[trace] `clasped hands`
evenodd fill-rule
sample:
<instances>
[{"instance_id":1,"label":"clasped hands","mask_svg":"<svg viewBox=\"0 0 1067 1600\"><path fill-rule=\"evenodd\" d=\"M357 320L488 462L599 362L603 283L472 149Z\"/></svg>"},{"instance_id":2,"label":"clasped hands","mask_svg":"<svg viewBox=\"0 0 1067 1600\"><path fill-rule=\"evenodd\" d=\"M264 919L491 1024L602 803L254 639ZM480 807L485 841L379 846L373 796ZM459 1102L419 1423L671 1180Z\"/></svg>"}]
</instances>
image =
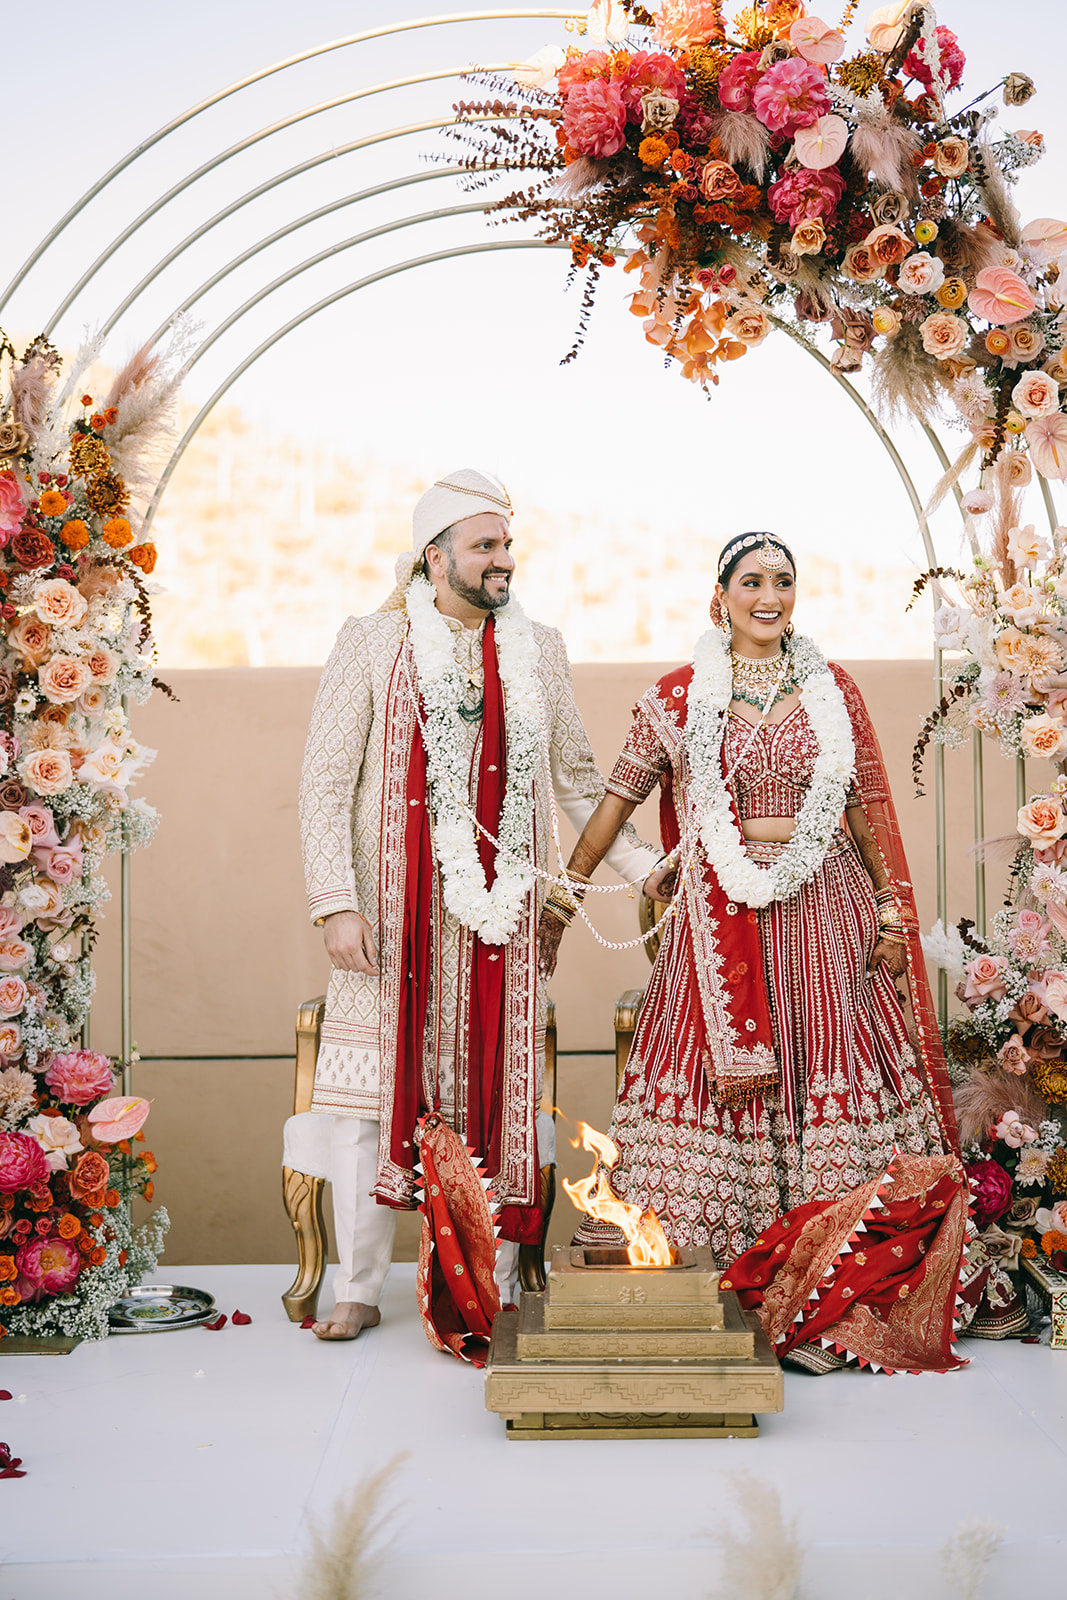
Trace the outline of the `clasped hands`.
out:
<instances>
[{"instance_id":1,"label":"clasped hands","mask_svg":"<svg viewBox=\"0 0 1067 1600\"><path fill-rule=\"evenodd\" d=\"M545 980L553 975L557 964L559 947L566 926L546 908L541 915L538 931L538 973ZM666 859L656 867L642 885L642 892L650 898L663 903L670 903L675 890L677 877L677 866Z\"/></svg>"}]
</instances>

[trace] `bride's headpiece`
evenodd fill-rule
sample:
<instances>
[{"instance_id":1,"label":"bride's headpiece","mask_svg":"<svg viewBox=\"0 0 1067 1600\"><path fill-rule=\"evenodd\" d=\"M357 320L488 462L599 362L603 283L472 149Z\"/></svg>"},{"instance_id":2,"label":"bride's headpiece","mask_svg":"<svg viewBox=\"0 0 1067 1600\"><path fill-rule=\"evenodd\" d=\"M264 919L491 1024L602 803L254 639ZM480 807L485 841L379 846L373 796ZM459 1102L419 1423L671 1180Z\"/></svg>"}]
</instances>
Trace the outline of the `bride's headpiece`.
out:
<instances>
[{"instance_id":1,"label":"bride's headpiece","mask_svg":"<svg viewBox=\"0 0 1067 1600\"><path fill-rule=\"evenodd\" d=\"M717 574L719 582L741 554L753 549L759 565L769 572L776 572L789 565L796 571L796 560L789 548L775 537L767 533L748 533L739 536L729 542L720 555Z\"/></svg>"}]
</instances>

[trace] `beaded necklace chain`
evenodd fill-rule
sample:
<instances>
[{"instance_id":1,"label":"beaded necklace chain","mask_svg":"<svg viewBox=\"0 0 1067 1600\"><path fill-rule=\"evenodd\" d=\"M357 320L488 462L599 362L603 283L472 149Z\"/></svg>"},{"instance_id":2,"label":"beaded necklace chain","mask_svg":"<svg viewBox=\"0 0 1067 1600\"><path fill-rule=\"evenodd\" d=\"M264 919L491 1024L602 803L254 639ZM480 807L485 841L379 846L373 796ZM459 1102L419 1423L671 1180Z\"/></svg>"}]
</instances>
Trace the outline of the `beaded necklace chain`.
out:
<instances>
[{"instance_id":1,"label":"beaded necklace chain","mask_svg":"<svg viewBox=\"0 0 1067 1600\"><path fill-rule=\"evenodd\" d=\"M733 698L763 710L764 714L780 700L795 692L797 684L790 667L787 651L780 649L775 655L768 658L750 658L731 650ZM768 703L768 695L773 686L773 696Z\"/></svg>"}]
</instances>

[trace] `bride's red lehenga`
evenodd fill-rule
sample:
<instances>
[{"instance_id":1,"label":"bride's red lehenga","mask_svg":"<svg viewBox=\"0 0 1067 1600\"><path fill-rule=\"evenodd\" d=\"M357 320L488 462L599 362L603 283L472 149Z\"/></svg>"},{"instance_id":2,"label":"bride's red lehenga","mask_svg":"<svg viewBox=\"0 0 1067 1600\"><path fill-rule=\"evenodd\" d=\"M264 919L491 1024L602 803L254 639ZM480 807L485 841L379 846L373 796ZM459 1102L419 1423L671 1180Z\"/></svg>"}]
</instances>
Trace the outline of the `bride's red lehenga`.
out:
<instances>
[{"instance_id":1,"label":"bride's red lehenga","mask_svg":"<svg viewBox=\"0 0 1067 1600\"><path fill-rule=\"evenodd\" d=\"M982 1301L982 1331L995 1335L1026 1329L1008 1281L976 1245L944 1058L920 943L914 896L878 742L858 689L846 672L831 666L851 720L857 763L846 806L861 805L905 915L912 1025L885 965L866 975L879 926L872 884L846 828L836 830L822 863L796 894L756 911L728 900L698 846L697 871L684 877L664 930L611 1125L621 1155L612 1182L624 1199L655 1209L675 1246L710 1245L745 1305L757 1308L778 1351L816 1370L828 1370L852 1355L892 1370L943 1370L961 1364L951 1349L955 1318L972 1321ZM607 788L627 800L641 801L660 784L663 848L674 849L692 797L685 738L691 665L661 678L642 698ZM752 721L729 714L722 755L738 819L797 816L811 781L819 745L801 706L754 736ZM751 843L749 858L768 865L785 846Z\"/></svg>"}]
</instances>

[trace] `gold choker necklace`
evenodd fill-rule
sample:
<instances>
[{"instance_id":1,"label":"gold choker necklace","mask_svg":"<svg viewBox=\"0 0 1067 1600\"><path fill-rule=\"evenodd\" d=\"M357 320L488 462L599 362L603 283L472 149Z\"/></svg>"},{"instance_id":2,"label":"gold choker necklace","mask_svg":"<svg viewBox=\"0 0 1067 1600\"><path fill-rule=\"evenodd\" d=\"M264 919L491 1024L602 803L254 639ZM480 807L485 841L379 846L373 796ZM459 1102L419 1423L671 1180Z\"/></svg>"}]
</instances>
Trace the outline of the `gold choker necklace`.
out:
<instances>
[{"instance_id":1,"label":"gold choker necklace","mask_svg":"<svg viewBox=\"0 0 1067 1600\"><path fill-rule=\"evenodd\" d=\"M741 655L731 649L733 697L760 709L768 708L794 691L796 685L789 665L787 652L780 648L776 655L766 658L752 658Z\"/></svg>"}]
</instances>

